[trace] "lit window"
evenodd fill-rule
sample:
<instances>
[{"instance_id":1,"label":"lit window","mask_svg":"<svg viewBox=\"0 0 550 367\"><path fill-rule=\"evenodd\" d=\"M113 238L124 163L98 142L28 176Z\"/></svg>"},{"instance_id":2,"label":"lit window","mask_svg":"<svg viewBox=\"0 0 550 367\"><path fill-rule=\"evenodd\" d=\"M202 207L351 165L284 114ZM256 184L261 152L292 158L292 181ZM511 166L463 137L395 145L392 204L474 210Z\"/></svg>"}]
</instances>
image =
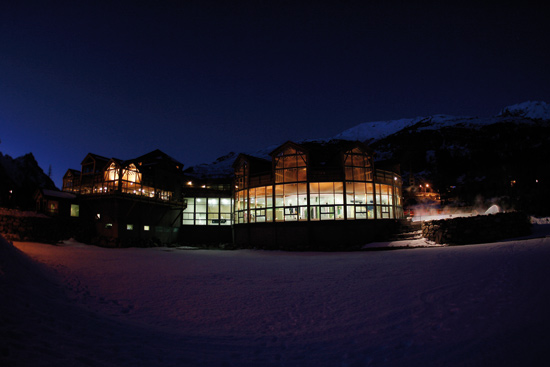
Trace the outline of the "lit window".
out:
<instances>
[{"instance_id":1,"label":"lit window","mask_svg":"<svg viewBox=\"0 0 550 367\"><path fill-rule=\"evenodd\" d=\"M79 217L79 205L75 204L71 204L70 213L71 217Z\"/></svg>"},{"instance_id":2,"label":"lit window","mask_svg":"<svg viewBox=\"0 0 550 367\"><path fill-rule=\"evenodd\" d=\"M307 179L307 159L305 153L291 148L287 148L275 157L275 183L289 182L306 181Z\"/></svg>"},{"instance_id":3,"label":"lit window","mask_svg":"<svg viewBox=\"0 0 550 367\"><path fill-rule=\"evenodd\" d=\"M49 201L48 204L48 209L49 213L53 214L57 214L59 209L59 203L56 201Z\"/></svg>"},{"instance_id":4,"label":"lit window","mask_svg":"<svg viewBox=\"0 0 550 367\"><path fill-rule=\"evenodd\" d=\"M345 174L346 180L351 181L372 181L372 164L370 156L361 150L362 149L356 148L352 150L345 153Z\"/></svg>"},{"instance_id":5,"label":"lit window","mask_svg":"<svg viewBox=\"0 0 550 367\"><path fill-rule=\"evenodd\" d=\"M105 181L115 181L119 179L119 169L117 165L116 165L113 161L105 172L104 177Z\"/></svg>"},{"instance_id":6,"label":"lit window","mask_svg":"<svg viewBox=\"0 0 550 367\"><path fill-rule=\"evenodd\" d=\"M150 230L150 226L146 225L144 225L144 231L149 231Z\"/></svg>"},{"instance_id":7,"label":"lit window","mask_svg":"<svg viewBox=\"0 0 550 367\"><path fill-rule=\"evenodd\" d=\"M128 231L132 231L133 229L133 224L127 224L126 228Z\"/></svg>"}]
</instances>

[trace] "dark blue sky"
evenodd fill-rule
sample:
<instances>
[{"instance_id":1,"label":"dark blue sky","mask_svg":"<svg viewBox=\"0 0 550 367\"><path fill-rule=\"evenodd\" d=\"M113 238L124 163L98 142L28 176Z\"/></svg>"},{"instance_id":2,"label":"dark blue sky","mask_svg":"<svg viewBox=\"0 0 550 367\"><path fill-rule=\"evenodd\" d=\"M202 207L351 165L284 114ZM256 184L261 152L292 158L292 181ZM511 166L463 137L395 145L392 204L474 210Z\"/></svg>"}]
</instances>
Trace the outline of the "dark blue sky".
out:
<instances>
[{"instance_id":1,"label":"dark blue sky","mask_svg":"<svg viewBox=\"0 0 550 367\"><path fill-rule=\"evenodd\" d=\"M87 152L126 160L159 148L188 166L211 161L230 151L251 151L289 140L332 136L359 123L436 114L493 116L503 107L529 100L550 101L550 58L548 50L549 25L545 5L509 4L450 6L444 2L418 3L407 1L370 5L365 2L237 1L119 2L115 5L101 1L30 2L22 1L1 1L0 8L0 151L15 157L32 151L45 172L51 164L56 185L68 168L78 168Z\"/></svg>"}]
</instances>

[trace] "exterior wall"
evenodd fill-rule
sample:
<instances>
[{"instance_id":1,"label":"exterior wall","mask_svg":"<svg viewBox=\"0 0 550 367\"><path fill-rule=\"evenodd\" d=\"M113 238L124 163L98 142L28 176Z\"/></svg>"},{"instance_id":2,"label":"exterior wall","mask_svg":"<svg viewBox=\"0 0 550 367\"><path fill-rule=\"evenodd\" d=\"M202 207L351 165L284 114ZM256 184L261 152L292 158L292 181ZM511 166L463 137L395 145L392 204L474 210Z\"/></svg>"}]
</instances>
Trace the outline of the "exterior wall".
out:
<instances>
[{"instance_id":1,"label":"exterior wall","mask_svg":"<svg viewBox=\"0 0 550 367\"><path fill-rule=\"evenodd\" d=\"M182 225L179 232L178 243L180 244L192 246L221 248L233 243L233 230L232 226L220 226Z\"/></svg>"},{"instance_id":2,"label":"exterior wall","mask_svg":"<svg viewBox=\"0 0 550 367\"><path fill-rule=\"evenodd\" d=\"M112 196L90 197L81 197L81 218L94 223L96 234L93 242L99 245L111 247L144 246L154 246L177 243L181 224L181 216L182 208L144 200L140 201L130 197L111 195Z\"/></svg>"},{"instance_id":3,"label":"exterior wall","mask_svg":"<svg viewBox=\"0 0 550 367\"><path fill-rule=\"evenodd\" d=\"M271 223L255 223L235 225L234 230L236 247L298 251L340 251L357 249L370 242L388 240L398 227L400 221L389 220L365 221L342 221L320 222L293 222Z\"/></svg>"}]
</instances>

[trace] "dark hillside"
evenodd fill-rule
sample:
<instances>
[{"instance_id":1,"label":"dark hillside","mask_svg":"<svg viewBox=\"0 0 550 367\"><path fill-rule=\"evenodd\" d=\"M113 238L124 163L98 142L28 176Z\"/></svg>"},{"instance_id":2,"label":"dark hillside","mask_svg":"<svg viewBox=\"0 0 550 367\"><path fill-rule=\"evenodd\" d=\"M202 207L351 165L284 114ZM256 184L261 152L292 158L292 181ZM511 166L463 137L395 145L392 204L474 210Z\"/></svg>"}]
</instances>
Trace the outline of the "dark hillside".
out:
<instances>
[{"instance_id":1,"label":"dark hillside","mask_svg":"<svg viewBox=\"0 0 550 367\"><path fill-rule=\"evenodd\" d=\"M442 193L443 199L447 202L459 202L469 206L481 197L486 200L497 199L501 205L507 205L537 214L549 214L550 203L549 198L550 172L547 160L550 155L550 123L544 122L518 123L514 121L505 121L497 123L473 127L456 125L445 127L435 130L424 130L415 126L401 131L371 144L374 150L401 164L404 180L411 172L416 178L428 180Z\"/></svg>"},{"instance_id":2,"label":"dark hillside","mask_svg":"<svg viewBox=\"0 0 550 367\"><path fill-rule=\"evenodd\" d=\"M26 209L34 209L34 195L37 189L41 188L54 189L56 188L52 180L44 172L39 166L32 153L14 159L8 155L4 155L0 152L0 207L4 207Z\"/></svg>"}]
</instances>

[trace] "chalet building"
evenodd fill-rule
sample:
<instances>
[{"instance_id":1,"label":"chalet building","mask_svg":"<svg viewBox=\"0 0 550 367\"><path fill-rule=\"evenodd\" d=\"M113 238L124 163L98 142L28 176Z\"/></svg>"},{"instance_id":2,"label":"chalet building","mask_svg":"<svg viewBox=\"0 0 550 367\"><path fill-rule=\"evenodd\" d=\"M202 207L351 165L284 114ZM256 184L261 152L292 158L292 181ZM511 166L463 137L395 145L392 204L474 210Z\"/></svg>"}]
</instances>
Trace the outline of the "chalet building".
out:
<instances>
[{"instance_id":1,"label":"chalet building","mask_svg":"<svg viewBox=\"0 0 550 367\"><path fill-rule=\"evenodd\" d=\"M236 244L249 247L302 249L343 248L363 244L384 236L391 231L399 219L403 219L402 196L402 181L397 169L385 170L374 167L373 154L367 146L359 142L337 140L326 143L308 142L299 144L287 142L270 153L271 160L241 154L234 163L235 177L234 202L234 239Z\"/></svg>"},{"instance_id":2,"label":"chalet building","mask_svg":"<svg viewBox=\"0 0 550 367\"><path fill-rule=\"evenodd\" d=\"M77 195L79 216L85 220L94 221L96 236L102 244L112 246L166 244L182 242L180 231L183 211L188 207L185 192L193 190L194 186L183 172L183 165L158 149L142 156L128 160L109 158L90 153L82 161L80 170L69 169L63 177L63 191ZM196 182L202 187L202 183Z\"/></svg>"},{"instance_id":3,"label":"chalet building","mask_svg":"<svg viewBox=\"0 0 550 367\"><path fill-rule=\"evenodd\" d=\"M38 189L34 197L36 204L36 212L45 214L49 216L74 217L79 218L79 206L76 202L76 195L68 192L64 192L56 190L44 189Z\"/></svg>"}]
</instances>

